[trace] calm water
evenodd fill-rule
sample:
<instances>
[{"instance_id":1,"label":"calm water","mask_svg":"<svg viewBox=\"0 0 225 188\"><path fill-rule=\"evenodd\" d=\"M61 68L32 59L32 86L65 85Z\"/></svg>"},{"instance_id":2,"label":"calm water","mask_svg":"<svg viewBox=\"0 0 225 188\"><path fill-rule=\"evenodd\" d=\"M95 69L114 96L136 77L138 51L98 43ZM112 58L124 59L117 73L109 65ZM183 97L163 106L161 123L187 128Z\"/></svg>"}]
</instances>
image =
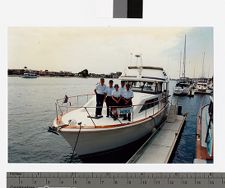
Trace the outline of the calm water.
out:
<instances>
[{"instance_id":1,"label":"calm water","mask_svg":"<svg viewBox=\"0 0 225 188\"><path fill-rule=\"evenodd\" d=\"M28 79L24 79L16 77L8 77L8 122L9 162L18 163L60 163L69 162L72 150L65 140L60 136L47 132L48 126L50 126L55 116L55 99L62 98L65 94L70 95L75 95L87 93L92 93L96 83L98 82L98 79L88 78L90 79L74 78L48 78ZM197 96L191 98L187 97L177 97L178 104L183 106L183 113L188 112L188 117L183 132L172 162L175 163L192 163L195 153L196 115L201 105L208 102L208 96L197 95ZM124 158L118 158L116 162L122 162L126 161L126 154ZM171 93L175 82L170 82ZM74 157L73 162L81 162L78 158Z\"/></svg>"}]
</instances>

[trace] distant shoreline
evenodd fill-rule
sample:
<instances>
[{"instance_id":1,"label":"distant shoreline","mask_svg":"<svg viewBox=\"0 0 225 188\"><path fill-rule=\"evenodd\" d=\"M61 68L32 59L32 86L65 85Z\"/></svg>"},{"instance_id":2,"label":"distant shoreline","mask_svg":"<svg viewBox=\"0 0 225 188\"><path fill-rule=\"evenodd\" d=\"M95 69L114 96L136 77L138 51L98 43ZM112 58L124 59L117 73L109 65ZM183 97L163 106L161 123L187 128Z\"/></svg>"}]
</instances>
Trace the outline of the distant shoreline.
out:
<instances>
[{"instance_id":1,"label":"distant shoreline","mask_svg":"<svg viewBox=\"0 0 225 188\"><path fill-rule=\"evenodd\" d=\"M102 78L100 77L86 77L72 76L74 77L68 76L39 76L36 78L82 78L80 79L87 78L87 79L90 78ZM22 78L22 75L8 75L8 77L10 77L14 78L12 77L17 78L15 77L19 78ZM112 79L116 79L118 78L114 78ZM109 77L108 79L110 79Z\"/></svg>"},{"instance_id":2,"label":"distant shoreline","mask_svg":"<svg viewBox=\"0 0 225 188\"><path fill-rule=\"evenodd\" d=\"M8 77L21 77L25 74L23 73L33 73L37 75L39 77L68 77L85 78L102 78L100 77L109 78L119 78L119 76L123 73L121 72L113 72L109 74L103 74L91 73L86 69L83 70L77 73L70 72L66 71L58 71L60 72L46 70L42 71L44 70L37 71L39 70L35 70L27 69L26 67L23 69L8 69Z\"/></svg>"}]
</instances>

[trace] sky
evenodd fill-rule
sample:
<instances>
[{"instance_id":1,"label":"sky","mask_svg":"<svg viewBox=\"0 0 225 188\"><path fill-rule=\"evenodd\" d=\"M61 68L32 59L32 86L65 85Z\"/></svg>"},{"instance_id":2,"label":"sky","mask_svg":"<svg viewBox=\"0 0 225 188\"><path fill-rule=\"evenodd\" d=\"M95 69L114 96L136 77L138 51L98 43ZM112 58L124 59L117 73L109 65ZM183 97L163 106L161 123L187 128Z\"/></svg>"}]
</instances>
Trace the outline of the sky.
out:
<instances>
[{"instance_id":1,"label":"sky","mask_svg":"<svg viewBox=\"0 0 225 188\"><path fill-rule=\"evenodd\" d=\"M178 78L180 70L180 55L183 59L184 43L184 39L186 34L186 76L190 77L213 76L213 27L10 27L8 30L8 68L22 68L27 65L28 69L41 70L78 72L87 68L89 72L102 73L108 73L120 71L123 72L128 65L134 65L138 64L134 55L137 54L142 54L142 64L148 66L159 66L164 68L170 78ZM203 61L203 54L205 53L204 64Z\"/></svg>"}]
</instances>

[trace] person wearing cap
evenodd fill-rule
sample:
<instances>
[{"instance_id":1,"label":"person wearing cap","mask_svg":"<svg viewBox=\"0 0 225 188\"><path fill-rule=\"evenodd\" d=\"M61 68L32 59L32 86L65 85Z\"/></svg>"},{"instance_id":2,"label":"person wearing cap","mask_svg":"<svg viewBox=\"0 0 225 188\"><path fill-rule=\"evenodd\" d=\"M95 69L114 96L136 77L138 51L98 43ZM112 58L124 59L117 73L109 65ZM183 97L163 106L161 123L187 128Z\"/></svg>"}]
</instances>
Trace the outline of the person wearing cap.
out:
<instances>
[{"instance_id":1,"label":"person wearing cap","mask_svg":"<svg viewBox=\"0 0 225 188\"><path fill-rule=\"evenodd\" d=\"M117 110L117 108L115 107L120 106L121 95L119 89L119 85L117 84L115 84L114 87L115 88L112 93L112 107L113 105L112 110L112 115L115 121L118 117Z\"/></svg>"},{"instance_id":2,"label":"person wearing cap","mask_svg":"<svg viewBox=\"0 0 225 188\"><path fill-rule=\"evenodd\" d=\"M132 99L134 96L133 97L133 92L130 88L130 86L127 82L126 87L126 89L123 95L123 98L125 107L129 107L132 106ZM123 120L126 120L131 121L131 114L130 112L126 114L125 113Z\"/></svg>"},{"instance_id":3,"label":"person wearing cap","mask_svg":"<svg viewBox=\"0 0 225 188\"><path fill-rule=\"evenodd\" d=\"M97 84L95 89L94 91L96 95L96 108L95 117L102 117L102 110L103 104L107 91L106 92L107 88L106 85L104 83L104 78L101 78L99 83Z\"/></svg>"},{"instance_id":4,"label":"person wearing cap","mask_svg":"<svg viewBox=\"0 0 225 188\"><path fill-rule=\"evenodd\" d=\"M105 102L106 102L107 110L107 116L106 117L112 116L112 115L111 111L110 106L112 106L112 93L114 89L113 86L113 80L109 80L109 86L107 87L106 94L107 94Z\"/></svg>"}]
</instances>

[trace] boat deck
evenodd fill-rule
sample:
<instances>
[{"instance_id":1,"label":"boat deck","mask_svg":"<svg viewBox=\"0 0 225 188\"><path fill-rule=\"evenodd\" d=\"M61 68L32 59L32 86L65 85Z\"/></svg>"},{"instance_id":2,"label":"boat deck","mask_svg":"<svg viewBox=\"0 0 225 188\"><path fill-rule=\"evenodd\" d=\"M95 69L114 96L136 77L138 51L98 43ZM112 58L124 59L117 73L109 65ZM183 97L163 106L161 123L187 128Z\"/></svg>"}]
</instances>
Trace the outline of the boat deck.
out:
<instances>
[{"instance_id":1,"label":"boat deck","mask_svg":"<svg viewBox=\"0 0 225 188\"><path fill-rule=\"evenodd\" d=\"M119 118L116 120L115 120L111 117L106 117L106 108L104 107L102 112L103 116L102 118L97 118L99 119L87 117L90 115L92 117L93 117L95 113L95 109L93 108L88 110L88 114L84 108L82 108L72 111L67 114L64 115L62 119L64 123L66 123L70 120L74 121L74 124L81 122L83 126L94 127L95 125L102 126L108 126L118 124L125 124L130 122L127 120L123 120L123 118ZM140 113L133 115L131 115L131 120L132 122L140 120L148 117L151 116L163 108L163 105L161 104L154 106L154 107Z\"/></svg>"},{"instance_id":2,"label":"boat deck","mask_svg":"<svg viewBox=\"0 0 225 188\"><path fill-rule=\"evenodd\" d=\"M176 115L175 119L172 123L167 120L162 127L162 128L149 138L142 146L131 158L127 163L168 163L171 155L178 139L180 133L184 124L186 117L180 115Z\"/></svg>"}]
</instances>

